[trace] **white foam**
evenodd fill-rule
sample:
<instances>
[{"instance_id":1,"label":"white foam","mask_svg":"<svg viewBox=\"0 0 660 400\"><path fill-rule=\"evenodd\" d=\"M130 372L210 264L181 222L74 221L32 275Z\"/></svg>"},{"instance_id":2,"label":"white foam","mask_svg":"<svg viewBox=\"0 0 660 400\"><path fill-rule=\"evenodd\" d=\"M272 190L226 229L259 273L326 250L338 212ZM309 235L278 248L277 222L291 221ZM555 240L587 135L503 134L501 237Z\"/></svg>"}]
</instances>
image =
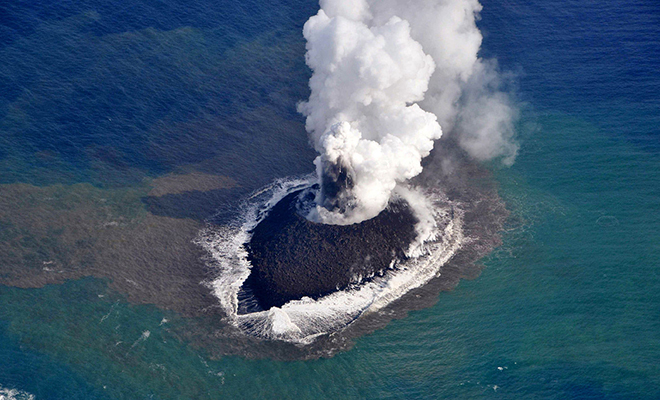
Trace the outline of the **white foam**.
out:
<instances>
[{"instance_id":1,"label":"white foam","mask_svg":"<svg viewBox=\"0 0 660 400\"><path fill-rule=\"evenodd\" d=\"M0 400L35 400L35 396L27 392L15 389L10 389L0 386Z\"/></svg>"},{"instance_id":2,"label":"white foam","mask_svg":"<svg viewBox=\"0 0 660 400\"><path fill-rule=\"evenodd\" d=\"M146 331L143 331L140 337L135 341L131 347L132 348L133 348L140 343L145 341L150 337L151 333L149 330L144 330Z\"/></svg>"},{"instance_id":3,"label":"white foam","mask_svg":"<svg viewBox=\"0 0 660 400\"><path fill-rule=\"evenodd\" d=\"M270 209L287 194L315 183L316 177L311 175L301 178L278 181L252 195L235 222L223 227L209 227L201 232L197 240L209 253L211 266L218 272L210 285L221 306L233 324L247 334L269 339L280 340L304 344L311 343L317 336L343 329L364 314L378 311L413 289L421 286L440 274L441 267L455 254L463 242L462 225L462 214L459 205L450 203L441 193L428 190L423 192L403 187L397 188L396 193L407 201L420 220L416 227L419 236L407 252L411 258L405 262L397 264L395 269L387 271L383 276L356 277L357 284L350 288L332 293L316 300L306 297L269 310L238 315L238 293L251 268L244 245L250 240L250 232L267 214Z\"/></svg>"}]
</instances>

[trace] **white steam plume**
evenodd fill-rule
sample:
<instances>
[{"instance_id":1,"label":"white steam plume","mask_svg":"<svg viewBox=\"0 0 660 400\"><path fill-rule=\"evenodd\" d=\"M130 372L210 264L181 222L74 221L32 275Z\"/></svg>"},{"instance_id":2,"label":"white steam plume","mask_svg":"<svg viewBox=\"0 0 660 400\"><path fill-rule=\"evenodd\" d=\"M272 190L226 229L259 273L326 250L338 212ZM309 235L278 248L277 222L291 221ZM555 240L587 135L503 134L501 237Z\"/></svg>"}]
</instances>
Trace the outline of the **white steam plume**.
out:
<instances>
[{"instance_id":1,"label":"white steam plume","mask_svg":"<svg viewBox=\"0 0 660 400\"><path fill-rule=\"evenodd\" d=\"M315 161L322 188L316 207L309 217L326 223L349 224L372 218L385 208L396 186L421 173L421 160L431 152L434 143L442 134L441 128L457 136L459 144L476 159L483 160L503 156L505 162L512 162L518 147L511 141L515 110L506 94L499 91L499 77L493 65L477 57L482 38L475 21L482 6L475 0L320 0L320 12L306 22L303 33L307 41L306 62L313 72L310 82L311 94L308 101L300 104L299 109L307 117L306 126L315 148L320 154Z\"/></svg>"}]
</instances>

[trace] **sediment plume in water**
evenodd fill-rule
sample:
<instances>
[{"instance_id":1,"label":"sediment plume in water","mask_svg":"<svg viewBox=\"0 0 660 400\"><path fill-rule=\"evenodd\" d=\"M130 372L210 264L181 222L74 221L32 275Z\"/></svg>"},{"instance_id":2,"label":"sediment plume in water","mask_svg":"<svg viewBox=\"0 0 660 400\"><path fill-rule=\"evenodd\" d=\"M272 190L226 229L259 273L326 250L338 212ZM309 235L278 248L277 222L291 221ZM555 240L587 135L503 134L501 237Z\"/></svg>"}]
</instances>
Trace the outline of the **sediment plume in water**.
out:
<instances>
[{"instance_id":1,"label":"sediment plume in water","mask_svg":"<svg viewBox=\"0 0 660 400\"><path fill-rule=\"evenodd\" d=\"M402 266L328 294L289 300L264 311L237 313L237 296L250 271L244 246L261 218L257 211L268 210L280 200L274 187L248 201L256 214L237 208L252 189L234 185L232 177L220 177L182 171L143 184L151 187L104 189L84 184L65 186L3 185L0 191L0 216L13 227L0 247L8 256L0 266L2 284L31 289L83 277L95 277L109 283L109 291L122 293L128 303L153 305L186 317L186 324L176 332L217 356L236 353L247 357L308 358L327 356L349 347L353 339L386 325L393 318L401 318L410 310L429 306L437 300L438 291L453 288L461 278L476 278L481 268L477 261L497 246L506 212L487 171L477 161L500 157L510 164L518 147L511 139L515 108L503 87L495 63L476 57L482 38L474 22L481 7L475 0L420 0L413 3L393 0L351 1L321 1L325 16L307 30L310 53L325 46L327 58L307 59L314 71L312 95L300 109L308 119L312 143L327 160L314 180L284 189L283 193L321 183L329 202L322 208L329 211L358 210L355 201L371 191L355 189L373 182L382 195L373 202L387 208L396 189L409 184L432 198L438 238L428 241L422 256L405 259ZM426 140L438 134L426 134L418 147L421 173L411 178L399 179L409 175L391 167L405 157L384 139L408 132L393 123L416 104L425 114L415 110L423 122L435 118L444 133L440 139ZM421 60L420 77L395 70L402 64L391 58L404 52L408 45L416 50L415 60ZM271 117L282 113L247 114L264 125L276 125ZM205 230L203 221L221 207L223 219L211 219ZM192 243L195 238L209 254L203 263L203 250ZM404 38L403 43L390 45L387 38ZM430 141L435 145L429 156L423 157ZM400 82L423 83L407 89ZM284 168L282 175L302 171ZM430 72L428 55L436 67ZM389 101L400 110L390 112ZM227 164L245 155L237 153ZM396 97L399 87L407 96ZM415 164L405 171L420 171ZM199 165L199 170L209 172L208 166ZM355 34L368 31L367 39ZM247 163L228 171L240 171ZM416 137L404 135L400 142ZM278 129L267 132L277 137ZM54 242L52 232L59 232Z\"/></svg>"}]
</instances>

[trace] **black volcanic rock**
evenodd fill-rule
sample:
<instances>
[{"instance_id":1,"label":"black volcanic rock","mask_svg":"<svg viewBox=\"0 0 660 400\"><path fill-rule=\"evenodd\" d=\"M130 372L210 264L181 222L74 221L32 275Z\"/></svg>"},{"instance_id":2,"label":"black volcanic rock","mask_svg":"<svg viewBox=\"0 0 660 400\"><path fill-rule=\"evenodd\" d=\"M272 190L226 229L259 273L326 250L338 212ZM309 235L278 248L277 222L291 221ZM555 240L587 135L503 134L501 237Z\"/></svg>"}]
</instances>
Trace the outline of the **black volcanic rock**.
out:
<instances>
[{"instance_id":1,"label":"black volcanic rock","mask_svg":"<svg viewBox=\"0 0 660 400\"><path fill-rule=\"evenodd\" d=\"M282 305L291 300L299 299L305 296L316 298L347 287L359 276L365 277L381 273L389 268L394 259L405 259L404 252L416 236L414 225L417 221L407 203L400 201L393 202L375 218L353 225L330 225L311 222L297 212L301 190L290 194L273 207L268 215L254 228L252 238L246 246L252 267L251 272L243 287L245 293L252 293L262 309Z\"/></svg>"}]
</instances>

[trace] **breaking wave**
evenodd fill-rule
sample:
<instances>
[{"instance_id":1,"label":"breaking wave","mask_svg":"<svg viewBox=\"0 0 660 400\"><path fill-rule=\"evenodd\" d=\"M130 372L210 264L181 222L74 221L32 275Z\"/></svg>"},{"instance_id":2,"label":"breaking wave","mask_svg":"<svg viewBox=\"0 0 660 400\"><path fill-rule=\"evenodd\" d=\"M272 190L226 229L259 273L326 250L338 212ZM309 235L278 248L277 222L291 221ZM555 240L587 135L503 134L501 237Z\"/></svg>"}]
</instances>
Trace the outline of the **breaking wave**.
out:
<instances>
[{"instance_id":1,"label":"breaking wave","mask_svg":"<svg viewBox=\"0 0 660 400\"><path fill-rule=\"evenodd\" d=\"M35 400L35 396L27 392L15 389L10 389L0 386L0 400Z\"/></svg>"},{"instance_id":2,"label":"breaking wave","mask_svg":"<svg viewBox=\"0 0 660 400\"><path fill-rule=\"evenodd\" d=\"M390 268L381 276L357 276L353 286L316 299L305 297L268 310L246 313L239 312L239 303L246 300L241 297L241 287L250 274L251 266L245 246L251 239L251 232L268 214L272 207L290 193L308 187L317 182L317 176L310 175L303 178L281 179L256 192L246 200L237 218L227 225L206 227L200 234L196 242L207 250L215 277L208 283L223 310L232 324L246 334L260 338L305 344L313 342L319 336L342 330L363 315L377 311L398 299L411 290L421 286L440 274L443 265L448 262L461 246L464 240L462 228L463 214L459 203L449 201L439 190L410 188L400 189L397 194L408 202L420 221L417 225L417 239L407 251L408 259L404 261L394 261Z\"/></svg>"}]
</instances>

